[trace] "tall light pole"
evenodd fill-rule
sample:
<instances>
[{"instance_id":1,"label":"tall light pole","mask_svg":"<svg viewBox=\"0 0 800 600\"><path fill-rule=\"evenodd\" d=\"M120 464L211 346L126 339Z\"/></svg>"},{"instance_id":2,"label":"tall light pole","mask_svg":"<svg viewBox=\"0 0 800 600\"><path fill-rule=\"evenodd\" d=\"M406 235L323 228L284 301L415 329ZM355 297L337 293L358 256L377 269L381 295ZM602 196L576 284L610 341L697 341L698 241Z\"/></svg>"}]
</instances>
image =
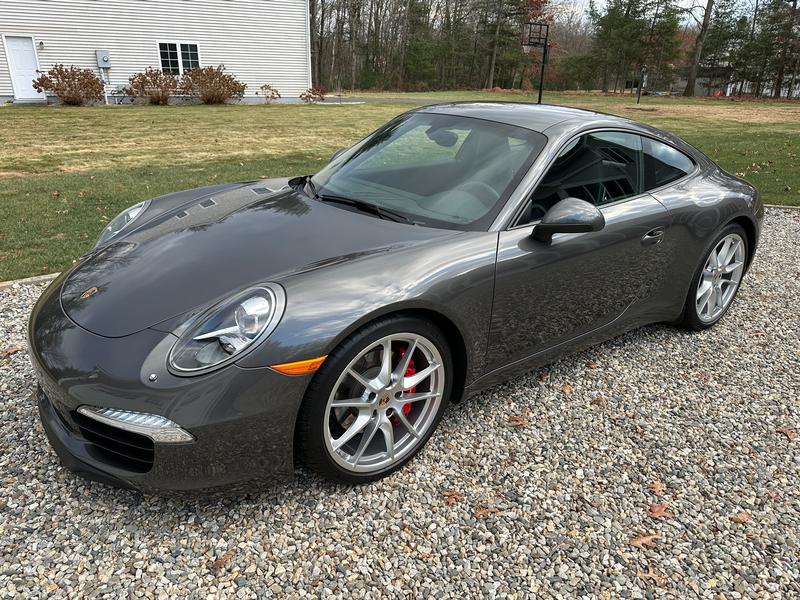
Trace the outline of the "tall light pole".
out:
<instances>
[{"instance_id":1,"label":"tall light pole","mask_svg":"<svg viewBox=\"0 0 800 600\"><path fill-rule=\"evenodd\" d=\"M526 22L523 27L522 44L523 51L527 54L531 53L533 49L539 47L543 48L541 63L538 96L538 104L542 103L542 95L545 66L549 59L549 23L544 23Z\"/></svg>"}]
</instances>

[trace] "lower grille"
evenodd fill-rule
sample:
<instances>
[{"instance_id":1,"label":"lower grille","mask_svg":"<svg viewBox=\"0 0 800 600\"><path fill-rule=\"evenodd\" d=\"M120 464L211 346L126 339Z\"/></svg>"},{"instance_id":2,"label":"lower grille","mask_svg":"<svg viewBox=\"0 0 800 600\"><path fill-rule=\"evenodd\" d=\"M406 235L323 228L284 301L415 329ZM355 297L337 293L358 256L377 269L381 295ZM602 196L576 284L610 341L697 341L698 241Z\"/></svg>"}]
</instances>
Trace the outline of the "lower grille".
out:
<instances>
[{"instance_id":1,"label":"lower grille","mask_svg":"<svg viewBox=\"0 0 800 600\"><path fill-rule=\"evenodd\" d=\"M100 422L74 411L70 415L77 425L81 434L91 445L91 449L97 453L97 458L113 466L130 471L142 473L149 471L153 467L154 455L154 442L149 438L139 434L123 430Z\"/></svg>"}]
</instances>

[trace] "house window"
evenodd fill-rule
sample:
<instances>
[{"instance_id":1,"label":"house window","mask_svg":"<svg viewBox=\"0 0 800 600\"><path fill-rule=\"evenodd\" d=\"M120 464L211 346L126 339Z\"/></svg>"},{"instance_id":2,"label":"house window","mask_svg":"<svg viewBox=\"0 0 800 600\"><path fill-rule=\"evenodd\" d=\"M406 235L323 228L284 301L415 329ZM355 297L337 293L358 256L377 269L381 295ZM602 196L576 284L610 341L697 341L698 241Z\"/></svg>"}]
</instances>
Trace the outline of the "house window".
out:
<instances>
[{"instance_id":1,"label":"house window","mask_svg":"<svg viewBox=\"0 0 800 600\"><path fill-rule=\"evenodd\" d=\"M197 44L178 43L171 43L163 42L159 44L159 52L162 71L166 73L171 73L175 75L179 75L188 70L200 67L199 54Z\"/></svg>"},{"instance_id":2,"label":"house window","mask_svg":"<svg viewBox=\"0 0 800 600\"><path fill-rule=\"evenodd\" d=\"M184 71L200 67L198 49L197 44L180 44L181 51L182 69Z\"/></svg>"}]
</instances>

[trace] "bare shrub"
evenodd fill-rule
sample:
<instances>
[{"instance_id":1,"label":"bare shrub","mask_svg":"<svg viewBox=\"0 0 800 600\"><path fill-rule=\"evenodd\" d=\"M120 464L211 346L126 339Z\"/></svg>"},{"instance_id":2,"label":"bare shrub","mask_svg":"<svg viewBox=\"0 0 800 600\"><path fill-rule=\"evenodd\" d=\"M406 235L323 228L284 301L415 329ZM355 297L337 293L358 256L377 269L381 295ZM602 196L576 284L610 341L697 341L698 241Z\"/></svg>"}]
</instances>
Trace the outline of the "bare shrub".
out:
<instances>
[{"instance_id":1,"label":"bare shrub","mask_svg":"<svg viewBox=\"0 0 800 600\"><path fill-rule=\"evenodd\" d=\"M169 103L169 98L177 92L179 85L178 79L173 73L166 73L160 70L149 67L143 72L137 73L129 78L130 85L126 90L127 94L133 97L146 98L150 104L161 105L165 105Z\"/></svg>"},{"instance_id":2,"label":"bare shrub","mask_svg":"<svg viewBox=\"0 0 800 600\"><path fill-rule=\"evenodd\" d=\"M307 104L312 104L324 101L327 90L323 85L318 85L310 88L300 94L300 100Z\"/></svg>"},{"instance_id":3,"label":"bare shrub","mask_svg":"<svg viewBox=\"0 0 800 600\"><path fill-rule=\"evenodd\" d=\"M62 64L57 64L50 70L33 81L33 87L39 92L45 92L56 96L65 104L69 105L80 106L96 101L102 100L104 90L102 82L93 72L87 69L81 69L74 66L66 67Z\"/></svg>"},{"instance_id":4,"label":"bare shrub","mask_svg":"<svg viewBox=\"0 0 800 600\"><path fill-rule=\"evenodd\" d=\"M269 84L263 84L256 93L256 95L261 95L264 99L266 104L270 104L274 101L281 98L281 95L278 90Z\"/></svg>"},{"instance_id":5,"label":"bare shrub","mask_svg":"<svg viewBox=\"0 0 800 600\"><path fill-rule=\"evenodd\" d=\"M204 104L221 104L231 100L240 100L244 94L246 85L238 80L231 73L226 73L224 65L213 66L192 69L185 72L180 83L180 89L183 94L197 98Z\"/></svg>"}]
</instances>

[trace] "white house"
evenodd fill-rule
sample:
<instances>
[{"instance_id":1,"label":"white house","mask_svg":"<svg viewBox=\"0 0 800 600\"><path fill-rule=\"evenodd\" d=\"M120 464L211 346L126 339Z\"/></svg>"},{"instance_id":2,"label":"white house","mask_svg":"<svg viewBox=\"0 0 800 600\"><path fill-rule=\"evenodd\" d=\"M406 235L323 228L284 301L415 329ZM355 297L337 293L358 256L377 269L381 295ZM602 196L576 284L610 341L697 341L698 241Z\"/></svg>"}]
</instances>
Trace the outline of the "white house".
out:
<instances>
[{"instance_id":1,"label":"white house","mask_svg":"<svg viewBox=\"0 0 800 600\"><path fill-rule=\"evenodd\" d=\"M284 98L296 97L311 85L308 0L0 0L0 101L32 102L45 100L30 84L39 71L46 71L58 63L91 69L106 82L108 91L120 90L133 74L151 66L178 74L191 67L223 65L247 85L245 101L255 101L257 88L267 83L278 89Z\"/></svg>"}]
</instances>

